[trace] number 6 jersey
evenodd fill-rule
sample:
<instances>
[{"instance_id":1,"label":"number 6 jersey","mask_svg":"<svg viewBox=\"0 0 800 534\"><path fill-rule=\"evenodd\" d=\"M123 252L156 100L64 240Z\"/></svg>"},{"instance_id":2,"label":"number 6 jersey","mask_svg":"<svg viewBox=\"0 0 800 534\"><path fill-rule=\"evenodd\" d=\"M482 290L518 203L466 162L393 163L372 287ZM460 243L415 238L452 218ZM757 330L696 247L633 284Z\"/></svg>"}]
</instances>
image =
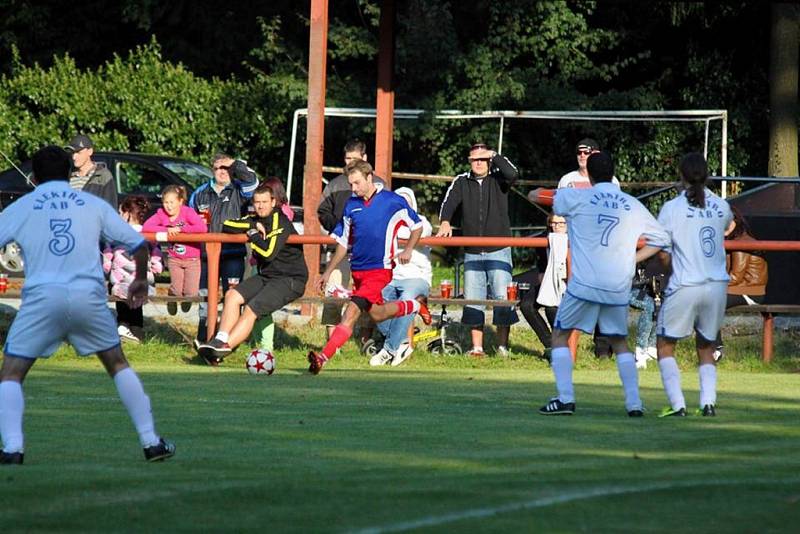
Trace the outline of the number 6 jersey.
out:
<instances>
[{"instance_id":1,"label":"number 6 jersey","mask_svg":"<svg viewBox=\"0 0 800 534\"><path fill-rule=\"evenodd\" d=\"M632 280L635 270L635 258L637 243L640 236L645 236L647 244L665 249L670 245L669 237L663 228L638 200L622 191L612 183L601 182L588 189L557 189L552 212L567 219L572 272L567 284L567 293L580 299L601 304L628 305Z\"/></svg>"},{"instance_id":2,"label":"number 6 jersey","mask_svg":"<svg viewBox=\"0 0 800 534\"><path fill-rule=\"evenodd\" d=\"M106 201L93 195L71 189L67 181L53 180L40 185L0 213L0 247L14 240L21 246L25 259L25 290L44 284L71 284L77 282L88 282L104 285L104 276L101 264L100 241L120 244L132 252L144 243L142 236L120 217Z\"/></svg>"},{"instance_id":3,"label":"number 6 jersey","mask_svg":"<svg viewBox=\"0 0 800 534\"><path fill-rule=\"evenodd\" d=\"M674 292L679 287L700 285L712 281L728 282L729 277L726 271L725 251L723 243L725 231L732 219L731 209L726 201L713 194L710 190L705 189L705 208L699 208L690 205L684 193L664 204L659 215L658 220L670 235L673 244L672 257L672 273L666 294Z\"/></svg>"}]
</instances>

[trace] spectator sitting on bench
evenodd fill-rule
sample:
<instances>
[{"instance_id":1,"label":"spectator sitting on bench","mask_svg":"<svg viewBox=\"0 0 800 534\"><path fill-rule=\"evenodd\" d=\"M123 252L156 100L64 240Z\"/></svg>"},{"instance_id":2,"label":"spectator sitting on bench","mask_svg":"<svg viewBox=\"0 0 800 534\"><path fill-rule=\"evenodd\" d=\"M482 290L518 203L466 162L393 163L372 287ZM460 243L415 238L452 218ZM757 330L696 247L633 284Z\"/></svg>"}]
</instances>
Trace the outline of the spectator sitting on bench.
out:
<instances>
[{"instance_id":1,"label":"spectator sitting on bench","mask_svg":"<svg viewBox=\"0 0 800 534\"><path fill-rule=\"evenodd\" d=\"M762 253L753 251L741 251L737 250L726 254L726 265L730 279L727 291L726 309L741 305L753 305L762 304L764 300L768 278L768 265ZM731 206L734 218L725 233L726 239L733 240L754 240L748 224L740 211L736 207ZM717 361L724 356L721 328L716 341L714 357Z\"/></svg>"},{"instance_id":2,"label":"spectator sitting on bench","mask_svg":"<svg viewBox=\"0 0 800 534\"><path fill-rule=\"evenodd\" d=\"M288 237L297 233L292 223L280 208L276 209L276 201L272 189L266 184L261 184L255 190L252 201L255 213L244 218L225 220L222 230L227 233L246 233L257 261L258 273L226 292L219 330L214 339L207 343L199 343L198 353L210 365L218 365L226 355L249 336L257 319L270 314L303 295L308 275L301 244L287 244Z\"/></svg>"}]
</instances>

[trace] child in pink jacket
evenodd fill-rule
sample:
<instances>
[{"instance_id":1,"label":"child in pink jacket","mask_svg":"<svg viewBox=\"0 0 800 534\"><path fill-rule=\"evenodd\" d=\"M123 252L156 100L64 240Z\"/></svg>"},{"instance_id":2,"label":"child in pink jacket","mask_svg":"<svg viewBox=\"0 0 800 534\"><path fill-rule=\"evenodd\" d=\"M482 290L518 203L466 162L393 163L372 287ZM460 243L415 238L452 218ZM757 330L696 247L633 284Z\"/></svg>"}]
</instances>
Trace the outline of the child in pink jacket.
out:
<instances>
[{"instance_id":1,"label":"child in pink jacket","mask_svg":"<svg viewBox=\"0 0 800 534\"><path fill-rule=\"evenodd\" d=\"M166 232L170 237L180 233L207 233L207 226L203 218L191 208L186 206L187 196L185 188L174 185L168 185L162 192L162 207L143 224L143 232ZM179 243L171 242L168 251L168 268L170 272L171 282L169 293L176 296L196 296L199 292L199 288L201 269L199 245L187 243ZM171 301L167 306L170 315L177 313L177 304ZM185 312L191 308L191 302L181 302L181 309Z\"/></svg>"}]
</instances>

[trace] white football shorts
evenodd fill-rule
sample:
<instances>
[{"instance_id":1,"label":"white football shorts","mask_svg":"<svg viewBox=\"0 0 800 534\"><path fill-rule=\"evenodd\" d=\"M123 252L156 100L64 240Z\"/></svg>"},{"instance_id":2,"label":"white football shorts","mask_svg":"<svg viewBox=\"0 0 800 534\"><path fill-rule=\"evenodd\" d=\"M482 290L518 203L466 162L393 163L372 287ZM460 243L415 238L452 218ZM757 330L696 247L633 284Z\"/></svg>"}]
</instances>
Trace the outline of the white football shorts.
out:
<instances>
[{"instance_id":1,"label":"white football shorts","mask_svg":"<svg viewBox=\"0 0 800 534\"><path fill-rule=\"evenodd\" d=\"M53 354L66 339L80 355L87 355L112 348L120 344L115 318L108 306L105 286L95 283L84 283L67 287L63 285L43 285L23 291L21 306L9 330L4 349L5 355L28 358L48 357Z\"/></svg>"},{"instance_id":2,"label":"white football shorts","mask_svg":"<svg viewBox=\"0 0 800 534\"><path fill-rule=\"evenodd\" d=\"M554 327L563 330L577 329L590 334L594 332L596 325L600 334L607 336L627 336L628 328L628 304L620 305L603 304L587 301L573 296L567 292L563 297L556 316Z\"/></svg>"},{"instance_id":3,"label":"white football shorts","mask_svg":"<svg viewBox=\"0 0 800 534\"><path fill-rule=\"evenodd\" d=\"M658 317L657 332L659 336L674 339L680 339L690 336L694 331L707 341L715 340L721 327L724 318L727 299L727 282L708 282L702 285L694 286L683 286L666 296Z\"/></svg>"}]
</instances>

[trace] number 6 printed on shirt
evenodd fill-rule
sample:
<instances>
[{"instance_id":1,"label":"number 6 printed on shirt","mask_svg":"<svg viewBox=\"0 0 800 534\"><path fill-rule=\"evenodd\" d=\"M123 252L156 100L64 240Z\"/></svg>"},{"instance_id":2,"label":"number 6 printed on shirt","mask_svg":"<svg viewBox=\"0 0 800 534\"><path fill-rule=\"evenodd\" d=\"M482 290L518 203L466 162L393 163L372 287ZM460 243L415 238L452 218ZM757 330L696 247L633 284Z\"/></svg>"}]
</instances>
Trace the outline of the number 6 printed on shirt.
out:
<instances>
[{"instance_id":1,"label":"number 6 printed on shirt","mask_svg":"<svg viewBox=\"0 0 800 534\"><path fill-rule=\"evenodd\" d=\"M68 254L74 249L75 243L74 237L70 232L72 221L71 219L50 219L50 227L53 237L49 242L48 247L51 253L57 256L63 256Z\"/></svg>"},{"instance_id":2,"label":"number 6 printed on shirt","mask_svg":"<svg viewBox=\"0 0 800 534\"><path fill-rule=\"evenodd\" d=\"M619 217L603 214L599 214L597 219L597 223L602 226L605 222L605 226L601 238L600 245L607 247L609 242L609 237L611 232L619 223Z\"/></svg>"}]
</instances>

